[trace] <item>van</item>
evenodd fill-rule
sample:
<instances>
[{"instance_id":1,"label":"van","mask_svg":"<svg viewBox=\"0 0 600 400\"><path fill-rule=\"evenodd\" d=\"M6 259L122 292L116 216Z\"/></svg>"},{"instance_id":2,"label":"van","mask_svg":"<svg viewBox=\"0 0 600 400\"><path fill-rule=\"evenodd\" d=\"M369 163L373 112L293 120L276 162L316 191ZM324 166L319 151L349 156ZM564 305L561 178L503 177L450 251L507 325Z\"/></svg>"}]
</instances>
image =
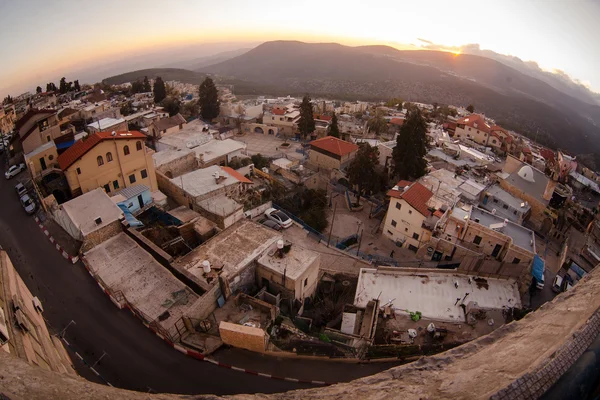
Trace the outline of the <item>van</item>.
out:
<instances>
[{"instance_id":1,"label":"van","mask_svg":"<svg viewBox=\"0 0 600 400\"><path fill-rule=\"evenodd\" d=\"M559 293L562 291L562 287L563 279L561 276L557 275L556 276L553 282L552 289L554 292Z\"/></svg>"}]
</instances>

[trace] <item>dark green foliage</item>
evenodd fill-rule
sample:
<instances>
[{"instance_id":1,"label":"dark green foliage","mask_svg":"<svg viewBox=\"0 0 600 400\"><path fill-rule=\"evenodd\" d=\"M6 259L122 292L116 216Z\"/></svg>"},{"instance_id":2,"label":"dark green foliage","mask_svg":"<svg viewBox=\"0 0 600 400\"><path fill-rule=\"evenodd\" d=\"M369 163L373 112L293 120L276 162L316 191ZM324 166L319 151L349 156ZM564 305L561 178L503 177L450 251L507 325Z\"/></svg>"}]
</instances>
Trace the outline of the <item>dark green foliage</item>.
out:
<instances>
[{"instance_id":1,"label":"dark green foliage","mask_svg":"<svg viewBox=\"0 0 600 400\"><path fill-rule=\"evenodd\" d=\"M133 94L137 93L141 93L145 91L144 83L138 80L135 81L131 83L130 93Z\"/></svg>"},{"instance_id":2,"label":"dark green foliage","mask_svg":"<svg viewBox=\"0 0 600 400\"><path fill-rule=\"evenodd\" d=\"M143 82L143 91L147 93L147 92L151 92L151 86L149 80L147 76L145 76Z\"/></svg>"},{"instance_id":3,"label":"dark green foliage","mask_svg":"<svg viewBox=\"0 0 600 400\"><path fill-rule=\"evenodd\" d=\"M181 113L186 119L193 118L197 117L199 114L199 106L197 101L193 100L186 103L181 107Z\"/></svg>"},{"instance_id":4,"label":"dark green foliage","mask_svg":"<svg viewBox=\"0 0 600 400\"><path fill-rule=\"evenodd\" d=\"M474 111L475 110L473 105L471 103L466 109L469 113L473 113Z\"/></svg>"},{"instance_id":5,"label":"dark green foliage","mask_svg":"<svg viewBox=\"0 0 600 400\"><path fill-rule=\"evenodd\" d=\"M78 80L75 80L73 86L74 90L76 91L80 91L81 89L80 85Z\"/></svg>"},{"instance_id":6,"label":"dark green foliage","mask_svg":"<svg viewBox=\"0 0 600 400\"><path fill-rule=\"evenodd\" d=\"M300 106L300 118L298 122L298 128L300 133L305 140L308 135L312 134L315 130L315 124L311 99L308 94L303 97L302 102Z\"/></svg>"},{"instance_id":7,"label":"dark green foliage","mask_svg":"<svg viewBox=\"0 0 600 400\"><path fill-rule=\"evenodd\" d=\"M12 104L13 102L12 96L8 95L4 98L3 103L3 104L8 105L8 104Z\"/></svg>"},{"instance_id":8,"label":"dark green foliage","mask_svg":"<svg viewBox=\"0 0 600 400\"><path fill-rule=\"evenodd\" d=\"M173 116L179 113L181 108L181 103L179 99L172 97L167 97L160 103L169 114L169 116Z\"/></svg>"},{"instance_id":9,"label":"dark green foliage","mask_svg":"<svg viewBox=\"0 0 600 400\"><path fill-rule=\"evenodd\" d=\"M414 180L426 174L426 162L424 158L427 151L426 142L427 144L427 138L426 134L427 128L425 120L418 109L414 108L408 112L406 118L398 136L396 146L393 150L392 157L394 169L394 173L399 179Z\"/></svg>"},{"instance_id":10,"label":"dark green foliage","mask_svg":"<svg viewBox=\"0 0 600 400\"><path fill-rule=\"evenodd\" d=\"M133 112L133 110L131 102L127 102L127 103L122 106L121 105L120 112L122 116L126 116L132 114Z\"/></svg>"},{"instance_id":11,"label":"dark green foliage","mask_svg":"<svg viewBox=\"0 0 600 400\"><path fill-rule=\"evenodd\" d=\"M155 104L158 104L162 102L166 97L166 89L165 84L161 77L157 77L154 84L154 100Z\"/></svg>"},{"instance_id":12,"label":"dark green foliage","mask_svg":"<svg viewBox=\"0 0 600 400\"><path fill-rule=\"evenodd\" d=\"M53 82L51 82L46 85L46 90L47 92L54 91L54 92L58 91L57 87L56 86Z\"/></svg>"},{"instance_id":13,"label":"dark green foliage","mask_svg":"<svg viewBox=\"0 0 600 400\"><path fill-rule=\"evenodd\" d=\"M332 119L331 124L329 128L329 135L338 138L340 137L340 131L339 131L337 115L336 116L335 111L332 116Z\"/></svg>"},{"instance_id":14,"label":"dark green foliage","mask_svg":"<svg viewBox=\"0 0 600 400\"><path fill-rule=\"evenodd\" d=\"M360 144L360 147L355 157L349 165L347 174L350 185L357 187L357 204L360 204L360 196L364 194L365 191L379 191L380 179L374 179L378 176L376 166L377 168L379 151L377 147L371 147L368 143Z\"/></svg>"},{"instance_id":15,"label":"dark green foliage","mask_svg":"<svg viewBox=\"0 0 600 400\"><path fill-rule=\"evenodd\" d=\"M379 112L375 112L377 113L367 122L367 126L369 130L374 132L377 135L379 135L387 132L388 126L387 122Z\"/></svg>"},{"instance_id":16,"label":"dark green foliage","mask_svg":"<svg viewBox=\"0 0 600 400\"><path fill-rule=\"evenodd\" d=\"M37 86L36 91L37 94L42 93L42 88L39 86Z\"/></svg>"},{"instance_id":17,"label":"dark green foliage","mask_svg":"<svg viewBox=\"0 0 600 400\"><path fill-rule=\"evenodd\" d=\"M73 82L67 82L65 77L62 77L59 84L59 92L62 94L64 94L68 92L73 90Z\"/></svg>"},{"instance_id":18,"label":"dark green foliage","mask_svg":"<svg viewBox=\"0 0 600 400\"><path fill-rule=\"evenodd\" d=\"M318 232L322 232L328 226L327 215L327 193L323 190L316 190L311 189L295 194L293 197L289 198L276 199L278 203L287 210L300 218L307 224Z\"/></svg>"},{"instance_id":19,"label":"dark green foliage","mask_svg":"<svg viewBox=\"0 0 600 400\"><path fill-rule=\"evenodd\" d=\"M270 161L259 153L251 156L252 163L253 163L255 168L261 169L265 167L268 167Z\"/></svg>"},{"instance_id":20,"label":"dark green foliage","mask_svg":"<svg viewBox=\"0 0 600 400\"><path fill-rule=\"evenodd\" d=\"M200 114L202 118L207 121L211 121L216 118L217 118L220 112L220 104L218 96L218 91L213 81L210 77L207 77L200 86L199 91L199 100Z\"/></svg>"}]
</instances>

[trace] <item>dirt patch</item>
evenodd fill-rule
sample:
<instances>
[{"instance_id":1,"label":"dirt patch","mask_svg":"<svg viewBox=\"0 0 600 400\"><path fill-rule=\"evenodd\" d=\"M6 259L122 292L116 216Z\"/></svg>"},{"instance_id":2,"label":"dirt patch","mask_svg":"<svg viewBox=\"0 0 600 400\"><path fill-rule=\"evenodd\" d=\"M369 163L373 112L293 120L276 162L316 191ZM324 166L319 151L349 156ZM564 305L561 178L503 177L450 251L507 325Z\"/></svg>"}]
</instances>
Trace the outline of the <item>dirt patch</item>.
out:
<instances>
[{"instance_id":1,"label":"dirt patch","mask_svg":"<svg viewBox=\"0 0 600 400\"><path fill-rule=\"evenodd\" d=\"M478 289L479 289L483 288L487 290L489 289L489 285L487 280L483 278L474 278L474 280L476 284Z\"/></svg>"}]
</instances>

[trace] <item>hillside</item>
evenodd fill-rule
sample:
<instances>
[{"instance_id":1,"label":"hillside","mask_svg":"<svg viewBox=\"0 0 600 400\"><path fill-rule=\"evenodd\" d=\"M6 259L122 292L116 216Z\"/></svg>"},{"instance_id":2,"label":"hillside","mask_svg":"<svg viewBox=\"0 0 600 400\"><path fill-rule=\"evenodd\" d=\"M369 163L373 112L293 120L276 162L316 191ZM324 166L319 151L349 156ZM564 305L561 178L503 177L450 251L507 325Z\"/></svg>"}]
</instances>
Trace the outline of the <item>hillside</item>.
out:
<instances>
[{"instance_id":1,"label":"hillside","mask_svg":"<svg viewBox=\"0 0 600 400\"><path fill-rule=\"evenodd\" d=\"M315 44L286 41L265 43L235 58L203 68L202 71L245 82L255 90L256 86L265 85L290 94L310 93L376 100L399 96L407 100L461 105L474 104L476 109L487 114L508 127L533 136L539 131L539 137L547 136L551 142L574 153L600 151L600 108L567 95L548 84L492 59L473 55L456 56L450 53L435 51L401 51L385 46L348 47L333 43ZM243 94L237 86L236 93Z\"/></svg>"},{"instance_id":2,"label":"hillside","mask_svg":"<svg viewBox=\"0 0 600 400\"><path fill-rule=\"evenodd\" d=\"M162 67L169 68L178 68L196 71L201 68L214 64L222 62L243 54L250 50L250 48L243 48L239 49L228 51L218 53L210 56L198 57L192 59L166 64Z\"/></svg>"},{"instance_id":3,"label":"hillside","mask_svg":"<svg viewBox=\"0 0 600 400\"><path fill-rule=\"evenodd\" d=\"M149 69L144 69L113 76L105 79L102 82L106 84L117 85L142 79L146 76L150 79L160 76L165 81L175 80L187 83L198 84L202 83L206 76L206 74L185 69L171 68L153 68Z\"/></svg>"}]
</instances>

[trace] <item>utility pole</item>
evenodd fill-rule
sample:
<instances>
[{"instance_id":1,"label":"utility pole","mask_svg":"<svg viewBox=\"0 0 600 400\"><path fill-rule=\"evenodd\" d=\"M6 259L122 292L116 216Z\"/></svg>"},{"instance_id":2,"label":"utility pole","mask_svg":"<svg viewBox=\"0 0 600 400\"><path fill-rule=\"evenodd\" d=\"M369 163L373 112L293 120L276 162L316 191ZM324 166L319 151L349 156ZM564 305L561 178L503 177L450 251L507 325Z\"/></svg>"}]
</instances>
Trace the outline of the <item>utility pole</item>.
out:
<instances>
[{"instance_id":1,"label":"utility pole","mask_svg":"<svg viewBox=\"0 0 600 400\"><path fill-rule=\"evenodd\" d=\"M364 230L365 229L361 230L361 235L360 233L359 240L356 254L358 257L360 248L361 244L362 238L362 233Z\"/></svg>"},{"instance_id":2,"label":"utility pole","mask_svg":"<svg viewBox=\"0 0 600 400\"><path fill-rule=\"evenodd\" d=\"M334 223L337 206L337 203L335 203L334 206L334 210L332 219L329 233L327 246L329 249L331 236L332 235L332 231Z\"/></svg>"}]
</instances>

